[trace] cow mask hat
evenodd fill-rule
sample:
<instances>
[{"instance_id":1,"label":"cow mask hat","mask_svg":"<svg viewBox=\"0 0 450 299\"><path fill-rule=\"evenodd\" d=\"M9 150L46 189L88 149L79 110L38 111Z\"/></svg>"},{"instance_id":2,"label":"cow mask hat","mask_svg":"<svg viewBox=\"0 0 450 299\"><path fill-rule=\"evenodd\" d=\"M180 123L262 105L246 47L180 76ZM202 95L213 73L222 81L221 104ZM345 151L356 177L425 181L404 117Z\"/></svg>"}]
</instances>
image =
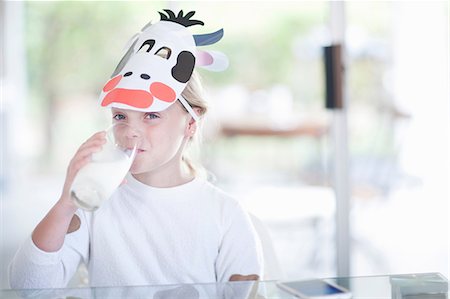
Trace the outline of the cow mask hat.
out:
<instances>
[{"instance_id":1,"label":"cow mask hat","mask_svg":"<svg viewBox=\"0 0 450 299\"><path fill-rule=\"evenodd\" d=\"M227 68L228 60L224 54L216 51L205 51L197 50L195 46L203 46L217 43L223 36L223 29L208 34L192 35L187 27L194 25L204 25L202 21L189 19L196 13L192 11L183 16L183 10L176 16L171 10L165 10L166 14L159 12L161 20L154 24L149 23L137 34L131 38L129 49L119 63L108 82L104 85L100 97L101 106L128 109L144 112L158 112L166 109L178 99L193 117L197 121L198 117L181 94L190 78L196 65L212 71L221 71Z\"/></svg>"}]
</instances>

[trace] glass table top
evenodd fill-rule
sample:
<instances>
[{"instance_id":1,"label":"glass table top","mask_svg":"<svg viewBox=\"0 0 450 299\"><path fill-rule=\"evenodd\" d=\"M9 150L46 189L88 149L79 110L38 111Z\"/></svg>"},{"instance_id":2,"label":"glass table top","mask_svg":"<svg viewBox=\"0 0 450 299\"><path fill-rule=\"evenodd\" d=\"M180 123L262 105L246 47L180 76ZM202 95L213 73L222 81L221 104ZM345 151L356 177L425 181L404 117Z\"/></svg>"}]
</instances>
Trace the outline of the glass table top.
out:
<instances>
[{"instance_id":1,"label":"glass table top","mask_svg":"<svg viewBox=\"0 0 450 299\"><path fill-rule=\"evenodd\" d=\"M54 289L6 290L0 290L0 298L61 298L72 299L103 298L138 298L167 299L171 298L192 299L214 298L229 299L299 298L279 287L280 281L249 281L247 282L209 283L199 284L160 285L117 287L98 287ZM341 278L326 278L322 280L334 283L349 290L352 294L351 298L372 299L448 299L448 280L438 273L422 273L416 274L372 276L368 276Z\"/></svg>"}]
</instances>

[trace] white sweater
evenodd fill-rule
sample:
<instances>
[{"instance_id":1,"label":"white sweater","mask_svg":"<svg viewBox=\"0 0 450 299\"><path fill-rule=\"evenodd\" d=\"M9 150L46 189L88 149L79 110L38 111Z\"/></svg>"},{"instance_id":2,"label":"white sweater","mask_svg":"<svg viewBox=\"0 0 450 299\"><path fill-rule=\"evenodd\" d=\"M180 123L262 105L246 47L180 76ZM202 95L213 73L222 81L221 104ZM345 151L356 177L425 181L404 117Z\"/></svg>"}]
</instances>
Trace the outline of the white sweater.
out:
<instances>
[{"instance_id":1,"label":"white sweater","mask_svg":"<svg viewBox=\"0 0 450 299\"><path fill-rule=\"evenodd\" d=\"M234 274L256 274L262 277L263 268L261 244L247 214L238 202L205 180L198 178L186 184L171 188L155 188L141 183L129 175L127 184L122 186L95 212L76 211L81 221L80 229L67 235L64 244L58 252L45 252L36 247L30 237L17 252L10 266L9 274L11 288L46 288L65 287L75 272L80 262L84 262L88 266L90 286L116 286L166 284L226 281Z\"/></svg>"}]
</instances>

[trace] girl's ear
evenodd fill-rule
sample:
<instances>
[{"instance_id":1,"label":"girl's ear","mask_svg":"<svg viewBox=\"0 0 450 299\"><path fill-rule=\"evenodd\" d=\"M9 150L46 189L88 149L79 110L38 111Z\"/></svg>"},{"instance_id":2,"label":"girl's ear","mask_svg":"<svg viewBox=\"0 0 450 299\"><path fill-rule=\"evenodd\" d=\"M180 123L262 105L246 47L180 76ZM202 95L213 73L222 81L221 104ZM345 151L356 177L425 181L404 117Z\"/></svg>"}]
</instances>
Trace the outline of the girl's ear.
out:
<instances>
[{"instance_id":1,"label":"girl's ear","mask_svg":"<svg viewBox=\"0 0 450 299\"><path fill-rule=\"evenodd\" d=\"M193 137L195 135L197 128L198 128L197 123L191 115L189 118L189 121L187 127L186 125L185 135L189 137ZM197 107L194 107L193 109L196 114L199 115L200 115L201 111L201 109Z\"/></svg>"}]
</instances>

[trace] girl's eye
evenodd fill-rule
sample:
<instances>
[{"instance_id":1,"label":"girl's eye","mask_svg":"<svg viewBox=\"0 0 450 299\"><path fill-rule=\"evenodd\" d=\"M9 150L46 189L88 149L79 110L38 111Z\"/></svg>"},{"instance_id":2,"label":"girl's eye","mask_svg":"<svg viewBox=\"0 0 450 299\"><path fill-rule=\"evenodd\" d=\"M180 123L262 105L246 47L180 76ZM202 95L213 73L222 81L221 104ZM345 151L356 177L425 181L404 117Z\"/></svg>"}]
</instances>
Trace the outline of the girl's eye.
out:
<instances>
[{"instance_id":1,"label":"girl's eye","mask_svg":"<svg viewBox=\"0 0 450 299\"><path fill-rule=\"evenodd\" d=\"M155 113L147 113L145 116L146 119L155 119L159 118L159 115Z\"/></svg>"},{"instance_id":2,"label":"girl's eye","mask_svg":"<svg viewBox=\"0 0 450 299\"><path fill-rule=\"evenodd\" d=\"M117 114L113 116L113 119L117 120L121 120L125 119L125 116L121 114Z\"/></svg>"}]
</instances>

